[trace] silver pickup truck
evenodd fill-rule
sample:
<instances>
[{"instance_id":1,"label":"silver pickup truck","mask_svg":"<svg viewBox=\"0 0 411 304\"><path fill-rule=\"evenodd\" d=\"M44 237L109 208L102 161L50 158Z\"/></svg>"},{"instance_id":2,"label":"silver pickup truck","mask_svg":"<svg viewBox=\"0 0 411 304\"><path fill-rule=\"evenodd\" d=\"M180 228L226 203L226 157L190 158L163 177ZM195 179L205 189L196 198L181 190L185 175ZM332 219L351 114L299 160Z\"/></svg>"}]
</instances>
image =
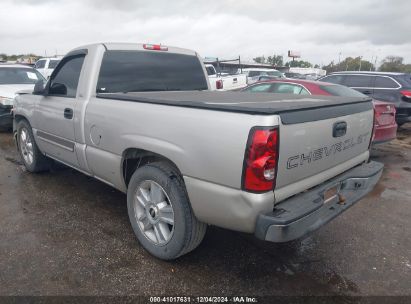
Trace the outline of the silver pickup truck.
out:
<instances>
[{"instance_id":1,"label":"silver pickup truck","mask_svg":"<svg viewBox=\"0 0 411 304\"><path fill-rule=\"evenodd\" d=\"M32 94L19 95L14 102L14 132L19 153L28 171L35 172L47 170L52 159L96 178L126 193L129 216L134 231L141 245L156 257L167 260L176 258L196 248L203 239L208 224L253 234L264 241L284 242L299 238L323 225L340 214L372 190L382 174L383 164L368 161L370 143L373 131L373 109L370 99L233 92L211 92L204 67L197 53L190 50L159 45L109 43L89 45L75 49L66 55L57 66L47 83L38 82Z\"/></svg>"}]
</instances>

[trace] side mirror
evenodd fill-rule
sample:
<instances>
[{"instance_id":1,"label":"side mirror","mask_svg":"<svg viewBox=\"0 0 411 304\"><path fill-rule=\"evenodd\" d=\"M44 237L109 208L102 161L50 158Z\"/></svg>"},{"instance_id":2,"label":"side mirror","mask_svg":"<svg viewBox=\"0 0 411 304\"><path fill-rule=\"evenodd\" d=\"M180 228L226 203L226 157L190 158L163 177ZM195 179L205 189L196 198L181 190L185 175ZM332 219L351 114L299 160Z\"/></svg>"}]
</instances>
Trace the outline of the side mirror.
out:
<instances>
[{"instance_id":1,"label":"side mirror","mask_svg":"<svg viewBox=\"0 0 411 304\"><path fill-rule=\"evenodd\" d=\"M40 79L35 83L35 84L33 92L33 95L41 95L45 94L45 85L44 80Z\"/></svg>"},{"instance_id":2,"label":"side mirror","mask_svg":"<svg viewBox=\"0 0 411 304\"><path fill-rule=\"evenodd\" d=\"M64 96L67 95L67 88L64 84L58 83L54 83L50 86L49 90L49 94L54 95L60 95Z\"/></svg>"}]
</instances>

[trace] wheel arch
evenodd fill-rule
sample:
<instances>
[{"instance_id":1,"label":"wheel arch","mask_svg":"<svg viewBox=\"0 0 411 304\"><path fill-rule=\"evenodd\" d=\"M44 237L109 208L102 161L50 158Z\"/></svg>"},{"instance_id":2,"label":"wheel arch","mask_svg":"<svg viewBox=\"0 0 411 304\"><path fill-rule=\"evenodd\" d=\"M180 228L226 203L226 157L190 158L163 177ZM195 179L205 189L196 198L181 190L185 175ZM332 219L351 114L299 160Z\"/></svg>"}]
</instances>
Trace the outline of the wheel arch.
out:
<instances>
[{"instance_id":1,"label":"wheel arch","mask_svg":"<svg viewBox=\"0 0 411 304\"><path fill-rule=\"evenodd\" d=\"M182 174L175 162L166 157L162 155L148 150L137 148L128 148L122 152L121 171L124 183L127 188L134 171L135 172L139 168L147 164L155 162L165 162L169 164L174 167L181 176Z\"/></svg>"},{"instance_id":2,"label":"wheel arch","mask_svg":"<svg viewBox=\"0 0 411 304\"><path fill-rule=\"evenodd\" d=\"M17 125L20 121L25 120L29 125L31 128L31 124L29 120L23 115L19 114L15 114L13 120L13 135L16 145L17 149L19 148L19 144L17 138Z\"/></svg>"}]
</instances>

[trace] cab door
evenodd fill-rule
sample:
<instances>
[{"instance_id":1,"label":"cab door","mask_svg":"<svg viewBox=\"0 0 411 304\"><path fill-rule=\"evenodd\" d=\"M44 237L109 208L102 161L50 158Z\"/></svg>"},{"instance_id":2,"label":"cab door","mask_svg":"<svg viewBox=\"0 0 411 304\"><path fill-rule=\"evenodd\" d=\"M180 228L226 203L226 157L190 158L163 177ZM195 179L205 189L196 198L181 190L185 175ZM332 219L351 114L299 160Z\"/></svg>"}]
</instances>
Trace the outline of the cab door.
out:
<instances>
[{"instance_id":1,"label":"cab door","mask_svg":"<svg viewBox=\"0 0 411 304\"><path fill-rule=\"evenodd\" d=\"M52 74L46 87L46 92L40 99L35 110L35 117L37 129L35 131L36 141L42 151L52 158L56 159L73 167L79 167L79 163L75 152L74 111L76 105L77 89L82 68L85 57L85 54L77 54L75 55L66 57L61 61Z\"/></svg>"}]
</instances>

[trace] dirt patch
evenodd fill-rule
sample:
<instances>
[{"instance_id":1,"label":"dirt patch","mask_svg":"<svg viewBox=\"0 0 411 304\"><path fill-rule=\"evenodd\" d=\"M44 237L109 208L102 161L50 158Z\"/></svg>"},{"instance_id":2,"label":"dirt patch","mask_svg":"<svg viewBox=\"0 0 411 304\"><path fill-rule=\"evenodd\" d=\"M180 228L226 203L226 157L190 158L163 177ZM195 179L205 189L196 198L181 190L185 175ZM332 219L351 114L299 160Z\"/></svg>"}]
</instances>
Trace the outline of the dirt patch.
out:
<instances>
[{"instance_id":1,"label":"dirt patch","mask_svg":"<svg viewBox=\"0 0 411 304\"><path fill-rule=\"evenodd\" d=\"M19 165L23 165L20 161L10 157L5 157L5 160L14 164Z\"/></svg>"}]
</instances>

